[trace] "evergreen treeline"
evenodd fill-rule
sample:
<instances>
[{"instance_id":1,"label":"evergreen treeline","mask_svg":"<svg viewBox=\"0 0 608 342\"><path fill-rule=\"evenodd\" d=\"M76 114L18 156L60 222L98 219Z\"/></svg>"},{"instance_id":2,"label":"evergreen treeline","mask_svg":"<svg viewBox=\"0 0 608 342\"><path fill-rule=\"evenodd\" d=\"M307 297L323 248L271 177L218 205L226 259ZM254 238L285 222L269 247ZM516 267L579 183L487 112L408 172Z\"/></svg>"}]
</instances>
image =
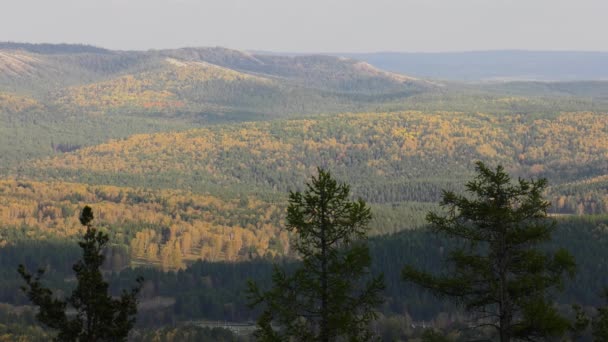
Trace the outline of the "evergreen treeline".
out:
<instances>
[{"instance_id":1,"label":"evergreen treeline","mask_svg":"<svg viewBox=\"0 0 608 342\"><path fill-rule=\"evenodd\" d=\"M78 282L67 281L65 258L70 252L66 249L41 268L36 278L27 273L24 266L19 266L19 274L27 281L26 296L41 308L36 318L68 336L82 333L71 324L63 325L67 318L64 304L41 284L40 275L47 272L49 284L56 284L58 293L74 291L68 302L83 292L82 283L94 278L110 296L133 281L141 283L130 297L124 291L120 301L104 296L109 301L104 310L124 301L123 309L131 316L136 313L134 296L141 291L139 317L139 327L156 327L186 320L205 319L247 322L259 316L257 336L266 339L281 339L277 324L286 327L284 332L291 336L308 336L313 340L327 341L346 335L365 340L372 335L395 333L394 328L383 326L398 316L414 328L421 321L432 321L431 326L453 332L462 330L453 325L467 323L467 311L480 308L483 315L511 304L510 314L495 311L500 322L495 325L503 342L513 337L571 333L579 335L590 322L593 336L604 336L604 326L601 296L606 286L604 275L608 264L602 263L606 238L607 217L584 216L559 219L557 226L547 219L547 209L551 205L541 197L547 180L528 182L520 178L517 186L511 186L510 178L500 166L494 172L479 161L475 180L466 184L466 190L479 196L473 200L448 191L443 193L441 206L448 206L446 215L431 213L426 217L432 228L410 230L365 241L372 212L362 199L350 203L349 186L335 183L322 169L305 192L291 192L286 222L287 228L299 237L291 240L291 247L302 256L301 260L276 256L274 260L249 254L250 261L217 263L199 261L180 271L162 272L155 268L128 268L116 273L115 256L120 260L126 254L119 248L101 248L110 241L108 235L90 227L93 210L86 206L78 220L88 228L84 240L78 244L85 250L84 261L73 265ZM445 297L436 297L402 281L394 266L407 264L426 271L420 272L411 267L404 270L405 277L437 292L453 296L466 296L466 310ZM28 300L15 289L10 272L0 286L3 300L14 305L28 304ZM1 263L34 263L26 248L16 248L11 244L6 246ZM95 195L120 202L132 200L134 195L111 187L109 192L95 191ZM553 286L559 286L565 269L574 277L574 259L577 267L575 281L567 284L563 293L549 290ZM455 263L456 278L438 277L447 262ZM134 321L129 319L127 325L120 323L117 331L124 338ZM520 275L517 281L512 277L495 280L495 271ZM572 315L571 304L575 304L577 323L574 329L567 317ZM150 201L151 197L138 197L139 204L154 203L167 205L161 200ZM600 314L590 320L585 318L584 310L589 307ZM248 305L266 303L265 311L249 310ZM105 266L107 283L102 278L101 268L106 258L112 261ZM505 285L514 297L503 302L503 297ZM502 271L503 260L514 263L511 269ZM368 284L362 288L355 286L358 276ZM28 192L28 184L19 182L16 188ZM276 288L261 293L258 288L268 288L271 281ZM6 316L15 318L16 310L9 307ZM75 197L91 196L89 188ZM556 255L545 258L545 252L557 251ZM16 320L26 322L31 319L26 315ZM532 330L518 328L525 322ZM249 280L249 291L245 292L245 279ZM410 337L421 332L411 332L402 332ZM172 199L173 205L180 205L177 197ZM455 237L438 235L439 230ZM88 262L96 270L89 273ZM91 254L86 251L89 246L96 252ZM489 253L487 258L474 253ZM500 299L492 294L499 289ZM384 273L377 279L367 277ZM34 246L49 253L53 250ZM381 313L380 320L369 325ZM78 309L80 300L71 305ZM87 329L84 334L98 334ZM61 310L63 320L56 315ZM444 315L459 315L449 319ZM27 246L28 238L20 243Z\"/></svg>"},{"instance_id":2,"label":"evergreen treeline","mask_svg":"<svg viewBox=\"0 0 608 342\"><path fill-rule=\"evenodd\" d=\"M167 303L160 302L152 311L141 310L138 321L142 324L168 323L185 319L225 320L230 322L253 320L258 312L247 309L246 279L253 279L263 287L269 288L273 261L290 268L290 262L282 259L256 259L251 261L237 262L218 262L198 261L181 270L164 272L154 268L131 268L118 272L106 272L111 289L119 289L132 284L140 274L146 281L141 293L143 301L157 298L173 298ZM448 250L455 246L453 241L435 236L424 228L371 238L369 242L373 274L385 273L385 292L386 302L380 310L387 315L408 315L415 321L431 321L443 313L452 311L456 308L448 301L440 300L411 284L404 283L400 276L400 266L410 263L432 272L441 270ZM548 249L565 248L571 251L578 267L575 277L565 283L565 291L558 296L558 303L568 306L572 303L578 303L586 307L595 306L602 303L601 296L603 288L607 285L605 275L608 271L608 251L604 248L608 242L608 218L603 216L589 216L578 218L560 219L552 240L544 246ZM29 267L39 266L39 260L46 260L48 283L51 287L67 291L73 285L65 282L65 277L71 273L70 267L78 257L79 250L75 243L55 243L25 243L4 247L0 259L0 269L4 270L0 286L1 302L20 305L28 302L19 291L20 279L15 271L15 264L24 263Z\"/></svg>"}]
</instances>

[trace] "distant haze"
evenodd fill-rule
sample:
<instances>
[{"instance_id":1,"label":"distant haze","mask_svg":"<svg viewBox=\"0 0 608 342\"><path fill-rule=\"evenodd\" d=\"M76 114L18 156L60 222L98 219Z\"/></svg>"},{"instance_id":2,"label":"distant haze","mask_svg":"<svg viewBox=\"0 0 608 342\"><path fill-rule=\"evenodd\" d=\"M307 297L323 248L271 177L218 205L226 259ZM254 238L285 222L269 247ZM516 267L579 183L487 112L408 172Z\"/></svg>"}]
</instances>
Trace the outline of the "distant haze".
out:
<instances>
[{"instance_id":1,"label":"distant haze","mask_svg":"<svg viewBox=\"0 0 608 342\"><path fill-rule=\"evenodd\" d=\"M512 51L482 51L480 52L422 53L353 53L340 55L366 61L379 68L386 70L424 78L451 80L478 81L564 81L587 80L608 80L608 52Z\"/></svg>"},{"instance_id":2,"label":"distant haze","mask_svg":"<svg viewBox=\"0 0 608 342\"><path fill-rule=\"evenodd\" d=\"M3 0L0 15L0 41L85 43L115 49L138 50L195 46L223 46L240 49L296 52L459 51L508 49L608 51L608 21L604 19L608 10L608 1L602 0L337 0L37 0Z\"/></svg>"}]
</instances>

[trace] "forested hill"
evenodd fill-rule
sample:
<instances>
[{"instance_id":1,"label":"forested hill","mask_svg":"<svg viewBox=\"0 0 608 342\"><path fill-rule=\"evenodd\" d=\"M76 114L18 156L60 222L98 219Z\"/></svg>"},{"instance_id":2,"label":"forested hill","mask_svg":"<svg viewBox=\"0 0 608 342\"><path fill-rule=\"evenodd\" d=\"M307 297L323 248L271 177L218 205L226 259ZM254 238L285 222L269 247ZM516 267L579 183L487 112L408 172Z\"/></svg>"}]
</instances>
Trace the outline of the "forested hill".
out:
<instances>
[{"instance_id":1,"label":"forested hill","mask_svg":"<svg viewBox=\"0 0 608 342\"><path fill-rule=\"evenodd\" d=\"M439 85L380 70L360 61L330 56L308 56L294 57L257 55L223 48L189 48L170 50L136 51L114 51L84 45L0 43L0 168L18 161L104 142L111 138L122 138L137 133L180 130L221 122L264 120L280 117L300 116L313 114L371 110L387 105L404 109L403 102L412 97L434 91Z\"/></svg>"},{"instance_id":2,"label":"forested hill","mask_svg":"<svg viewBox=\"0 0 608 342\"><path fill-rule=\"evenodd\" d=\"M183 130L218 123L266 120L324 114L418 110L423 112L446 111L543 116L575 111L608 112L607 82L574 82L562 83L522 82L498 84L473 84L432 82L382 70L360 60L334 56L281 56L232 50L219 47L140 51L114 51L85 45L0 43L0 171L21 161L73 150L136 134Z\"/></svg>"},{"instance_id":3,"label":"forested hill","mask_svg":"<svg viewBox=\"0 0 608 342\"><path fill-rule=\"evenodd\" d=\"M554 211L565 213L600 213L608 211L608 199L605 194L608 147L606 132L608 128L608 115L601 113L575 112L539 118L516 115L469 114L456 112L409 112L327 115L305 119L223 125L180 132L139 135L33 162L24 166L24 173L43 179L59 179L85 183L185 189L197 192L232 192L244 193L285 192L302 187L302 180L314 173L317 166L329 168L341 179L351 184L356 195L375 203L395 203L405 201L438 202L442 190L460 184L469 177L473 161L480 160L493 164L503 164L515 175L527 177L547 177L553 189Z\"/></svg>"},{"instance_id":4,"label":"forested hill","mask_svg":"<svg viewBox=\"0 0 608 342\"><path fill-rule=\"evenodd\" d=\"M32 120L64 122L66 115L83 119L102 114L115 114L121 116L138 116L147 122L154 118L175 118L196 124L211 118L242 120L253 120L272 117L367 110L381 106L388 101L398 101L436 89L439 85L378 69L364 62L346 58L327 56L301 56L295 57L258 55L222 48L187 48L171 50L131 51L114 51L81 45L67 45L0 43L0 117L11 109L12 117L19 116ZM22 98L38 104L36 108L14 106ZM141 126L135 132L150 131Z\"/></svg>"},{"instance_id":5,"label":"forested hill","mask_svg":"<svg viewBox=\"0 0 608 342\"><path fill-rule=\"evenodd\" d=\"M608 140L608 117L605 113L577 112L538 116L451 112L404 111L400 112L322 115L305 118L214 125L202 128L150 134L138 134L93 146L57 152L54 156L21 162L0 185L0 215L3 243L13 244L18 241L68 239L77 235L79 225L75 214L84 204L94 207L100 223L109 227L116 247L114 260L118 268L127 264L152 264L166 269L181 268L200 258L211 260L245 260L253 256L289 254L287 237L281 230L288 191L301 189L318 166L327 168L341 181L351 184L353 194L371 203L375 218L370 226L375 235L423 226L426 212L436 208L443 189L463 190L462 186L472 175L473 161L481 160L493 165L502 164L515 176L548 178L550 187L545 196L552 202L551 215L608 214Z\"/></svg>"},{"instance_id":6,"label":"forested hill","mask_svg":"<svg viewBox=\"0 0 608 342\"><path fill-rule=\"evenodd\" d=\"M402 93L407 89L428 87L430 83L418 80L399 74L382 71L365 62L346 58L316 55L292 57L259 55L223 48L187 48L171 50L131 51L114 51L82 45L65 45L0 43L0 89L9 90L19 90L33 92L54 90L58 87L76 86L104 81L111 81L122 76L129 75L136 77L142 73L151 72L174 71L175 67L196 69L197 66L221 68L233 73L238 72L272 79L278 86L289 87L301 87L343 93ZM208 77L170 78L183 86L193 86L197 81L224 80L223 74ZM165 88L162 83L157 85L153 79L149 87Z\"/></svg>"}]
</instances>

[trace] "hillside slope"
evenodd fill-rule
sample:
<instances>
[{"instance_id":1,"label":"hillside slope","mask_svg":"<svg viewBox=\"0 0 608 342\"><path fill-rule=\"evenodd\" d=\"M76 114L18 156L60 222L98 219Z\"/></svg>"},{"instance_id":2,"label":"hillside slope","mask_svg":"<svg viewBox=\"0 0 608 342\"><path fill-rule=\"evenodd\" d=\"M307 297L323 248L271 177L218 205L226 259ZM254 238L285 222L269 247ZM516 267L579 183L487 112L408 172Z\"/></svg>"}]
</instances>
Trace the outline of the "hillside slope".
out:
<instances>
[{"instance_id":1,"label":"hillside slope","mask_svg":"<svg viewBox=\"0 0 608 342\"><path fill-rule=\"evenodd\" d=\"M315 172L317 166L330 168L338 177L352 184L355 194L375 203L392 203L404 201L437 202L442 188L449 188L469 177L475 160L504 165L516 175L547 177L552 185L566 184L604 175L608 167L608 139L605 133L608 128L608 115L591 113L564 113L551 118L528 118L524 116L510 116L445 112L398 112L324 116L300 120L286 120L218 126L181 132L134 136L32 163L25 167L33 175L90 183L191 189L195 191L227 192L234 191L238 193L285 191L301 188L303 180ZM565 200L555 211L574 212L576 205ZM595 206L594 212L608 211L605 195Z\"/></svg>"},{"instance_id":2,"label":"hillside slope","mask_svg":"<svg viewBox=\"0 0 608 342\"><path fill-rule=\"evenodd\" d=\"M265 120L270 118L351 111L364 111L431 91L436 85L381 71L357 61L325 56L285 57L272 57L252 55L239 51L220 48L198 48L151 51L114 51L82 45L69 45L0 43L0 164L0 170L19 161L103 142L110 138L123 138L131 134L174 130L203 126L218 122Z\"/></svg>"},{"instance_id":3,"label":"hillside slope","mask_svg":"<svg viewBox=\"0 0 608 342\"><path fill-rule=\"evenodd\" d=\"M427 82L421 81L398 74L382 71L364 62L334 56L300 56L296 57L255 55L240 51L221 48L186 48L173 50L129 51L114 51L83 46L15 44L0 43L0 90L13 91L17 90L32 91L81 84L93 83L127 74L134 74L151 70L167 68L166 59L184 63L201 62L239 71L273 78L282 83L340 93L401 93L405 90L428 86Z\"/></svg>"}]
</instances>

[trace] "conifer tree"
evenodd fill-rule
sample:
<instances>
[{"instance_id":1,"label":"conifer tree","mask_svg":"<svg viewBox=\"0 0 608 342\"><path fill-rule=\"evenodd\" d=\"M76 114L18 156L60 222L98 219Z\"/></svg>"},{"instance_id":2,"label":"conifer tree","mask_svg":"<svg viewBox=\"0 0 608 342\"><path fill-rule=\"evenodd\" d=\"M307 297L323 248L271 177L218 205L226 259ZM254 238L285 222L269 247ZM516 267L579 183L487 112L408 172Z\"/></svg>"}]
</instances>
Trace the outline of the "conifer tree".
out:
<instances>
[{"instance_id":1,"label":"conifer tree","mask_svg":"<svg viewBox=\"0 0 608 342\"><path fill-rule=\"evenodd\" d=\"M287 272L276 267L273 276L274 288L262 293L253 282L248 283L252 306L263 303L265 308L258 321L256 336L260 341L335 341L343 337L353 341L366 341L373 337L368 327L370 321L376 317L375 307L382 302L380 291L384 288L382 276L373 277L369 275L371 259L365 240L371 215L370 209L363 200L349 201L349 185L338 184L329 173L319 168L318 177L313 177L305 192L291 192L287 214L287 229L294 233L293 247L301 258L301 265L293 272Z\"/></svg>"},{"instance_id":2,"label":"conifer tree","mask_svg":"<svg viewBox=\"0 0 608 342\"><path fill-rule=\"evenodd\" d=\"M93 213L90 207L86 206L82 211L80 217L81 224L86 227L86 231L79 244L83 251L83 258L73 265L73 269L76 275L77 285L71 295L65 299L57 298L50 289L43 286L41 280L44 270L40 269L35 276L28 273L24 266L20 265L18 271L26 283L22 288L28 297L40 309L36 317L43 324L58 331L55 341L126 341L128 334L135 322L135 316L137 312L137 295L141 288L143 281L141 277L137 279L137 285L129 291L124 290L120 298L114 298L108 294L108 283L104 281L100 269L104 261L103 250L109 239L107 235L92 226Z\"/></svg>"},{"instance_id":3,"label":"conifer tree","mask_svg":"<svg viewBox=\"0 0 608 342\"><path fill-rule=\"evenodd\" d=\"M461 247L450 252L448 257L449 271L442 275L433 275L406 265L402 273L405 280L414 282L439 295L456 298L469 311L476 314L476 324L481 327L494 327L501 342L515 340L533 340L567 333L571 323L559 314L550 297L551 291L561 287L564 274L573 274L575 266L572 256L563 249L551 254L545 252L538 246L550 239L556 222L547 219L548 202L543 199L542 193L546 186L546 179L526 181L520 178L514 185L510 177L500 165L494 171L479 161L476 167L477 175L474 180L466 184L466 191L473 196L469 198L449 191L444 192L441 205L447 209L446 216L429 212L427 219L435 232L444 234L461 242Z\"/></svg>"}]
</instances>

